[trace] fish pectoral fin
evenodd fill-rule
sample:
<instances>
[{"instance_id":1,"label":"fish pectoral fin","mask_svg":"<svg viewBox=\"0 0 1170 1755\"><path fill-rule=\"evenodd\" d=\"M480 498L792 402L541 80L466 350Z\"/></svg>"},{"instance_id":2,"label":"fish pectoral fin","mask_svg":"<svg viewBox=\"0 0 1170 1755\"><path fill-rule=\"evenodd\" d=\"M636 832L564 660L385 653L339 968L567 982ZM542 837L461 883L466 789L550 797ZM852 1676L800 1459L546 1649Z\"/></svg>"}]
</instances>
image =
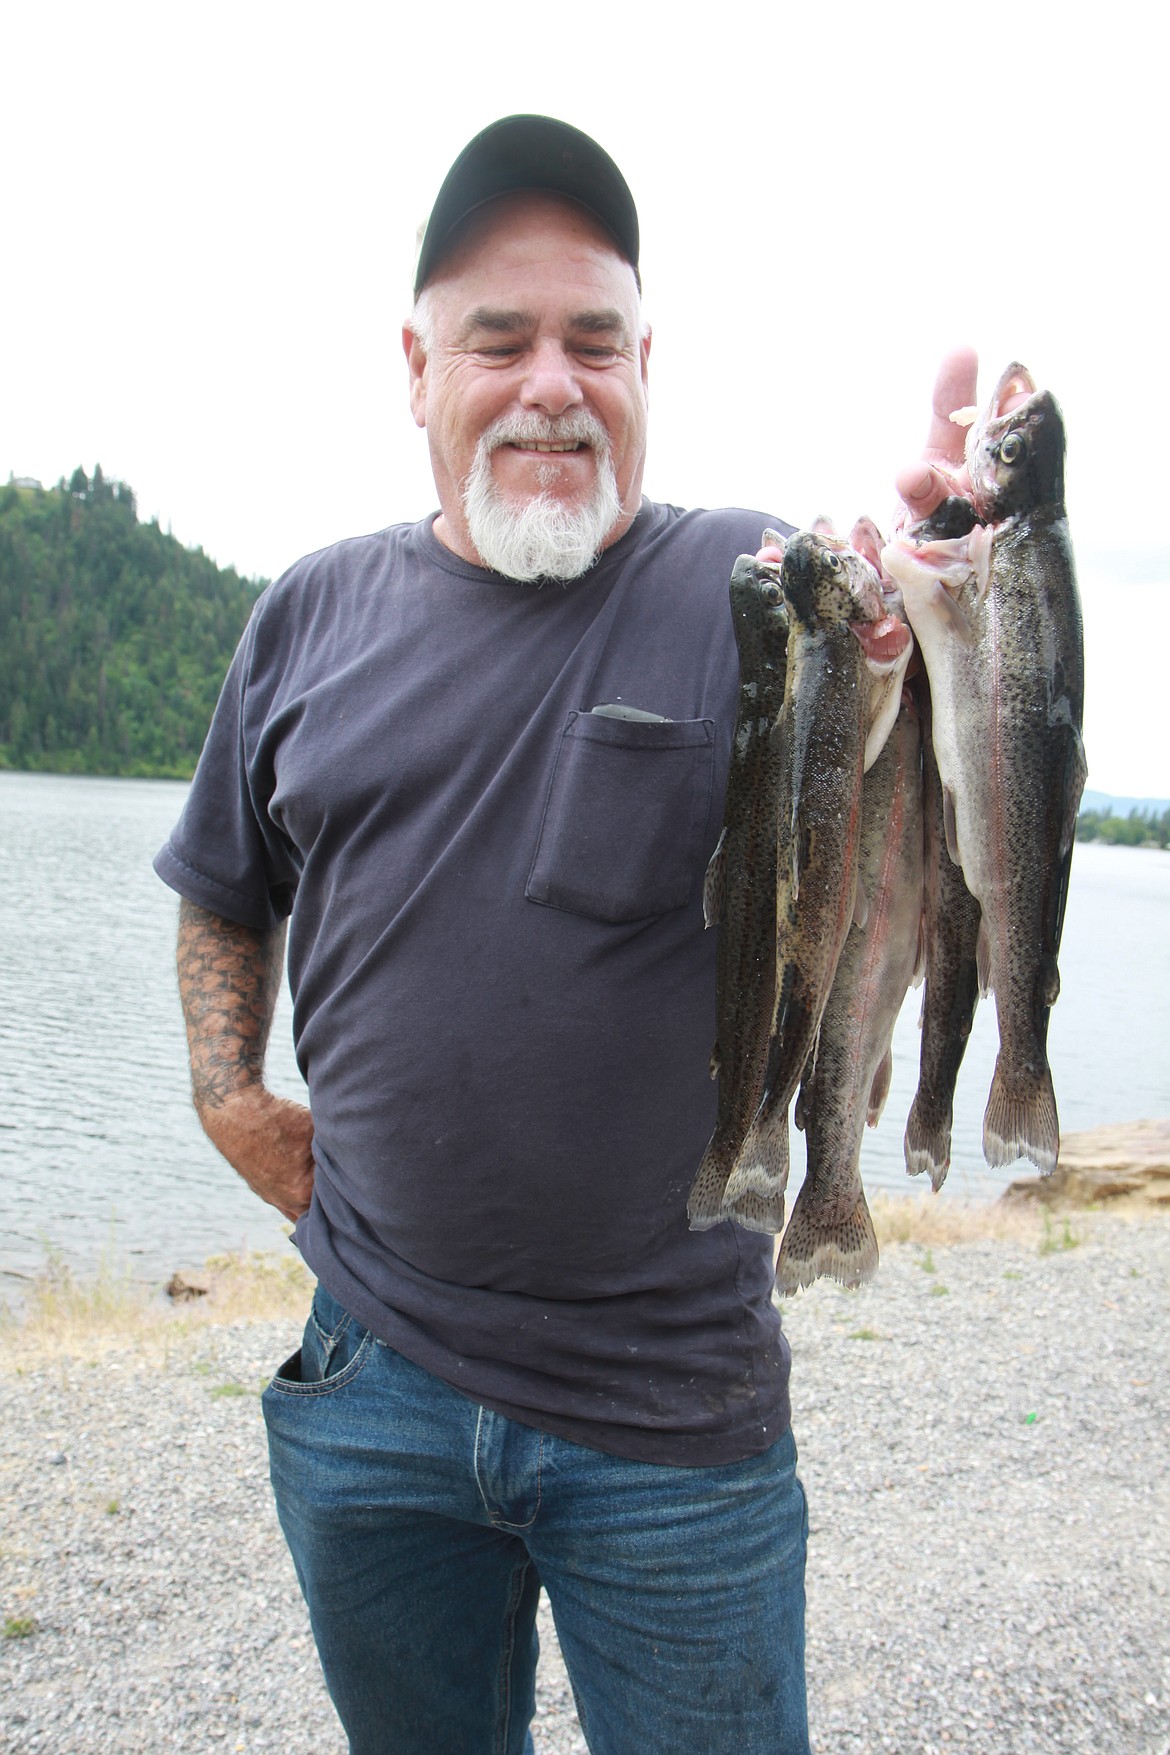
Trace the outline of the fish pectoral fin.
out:
<instances>
[{"instance_id":1,"label":"fish pectoral fin","mask_svg":"<svg viewBox=\"0 0 1170 1755\"><path fill-rule=\"evenodd\" d=\"M721 830L718 842L708 864L704 880L703 893L704 920L707 928L717 924L723 917L726 892L726 870L727 856L726 852L727 830L725 825Z\"/></svg>"},{"instance_id":2,"label":"fish pectoral fin","mask_svg":"<svg viewBox=\"0 0 1170 1755\"><path fill-rule=\"evenodd\" d=\"M917 987L924 981L927 965L927 927L925 908L920 915L918 924L914 967L911 975L910 986Z\"/></svg>"},{"instance_id":3,"label":"fish pectoral fin","mask_svg":"<svg viewBox=\"0 0 1170 1755\"><path fill-rule=\"evenodd\" d=\"M944 831L947 851L953 864L962 868L962 861L959 848L956 816L953 792L948 788L943 788L943 805Z\"/></svg>"},{"instance_id":4,"label":"fish pectoral fin","mask_svg":"<svg viewBox=\"0 0 1170 1755\"><path fill-rule=\"evenodd\" d=\"M855 875L854 882L854 892L851 912L852 922L860 929L864 929L867 923L869 914L869 904L864 887L860 881L859 877Z\"/></svg>"},{"instance_id":5,"label":"fish pectoral fin","mask_svg":"<svg viewBox=\"0 0 1170 1755\"><path fill-rule=\"evenodd\" d=\"M709 1064L709 1075L712 1080L716 1079L721 1071L722 1059L718 1040L716 1040L711 1052Z\"/></svg>"},{"instance_id":6,"label":"fish pectoral fin","mask_svg":"<svg viewBox=\"0 0 1170 1755\"><path fill-rule=\"evenodd\" d=\"M968 541L968 553L974 572L978 596L980 603L985 598L990 587L992 546L994 538L994 527L979 525L971 532Z\"/></svg>"},{"instance_id":7,"label":"fish pectoral fin","mask_svg":"<svg viewBox=\"0 0 1170 1755\"><path fill-rule=\"evenodd\" d=\"M977 640L969 618L962 605L943 581L936 579L930 598L930 608L936 615L942 629L966 646L974 646Z\"/></svg>"}]
</instances>

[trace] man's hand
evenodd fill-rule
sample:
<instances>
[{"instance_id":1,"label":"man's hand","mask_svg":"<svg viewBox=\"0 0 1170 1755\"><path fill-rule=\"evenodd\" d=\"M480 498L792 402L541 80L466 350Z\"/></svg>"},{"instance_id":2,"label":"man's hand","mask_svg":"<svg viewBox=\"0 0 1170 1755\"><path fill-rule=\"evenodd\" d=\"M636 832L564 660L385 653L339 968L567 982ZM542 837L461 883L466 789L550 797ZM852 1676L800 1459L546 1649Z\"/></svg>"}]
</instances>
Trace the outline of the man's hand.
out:
<instances>
[{"instance_id":1,"label":"man's hand","mask_svg":"<svg viewBox=\"0 0 1170 1755\"><path fill-rule=\"evenodd\" d=\"M259 1084L242 1088L216 1107L197 1107L206 1134L259 1197L294 1222L309 1209L313 1188L314 1164L312 1153L313 1123L309 1108L277 1096Z\"/></svg>"},{"instance_id":2,"label":"man's hand","mask_svg":"<svg viewBox=\"0 0 1170 1755\"><path fill-rule=\"evenodd\" d=\"M932 414L922 460L901 470L895 478L895 487L908 512L907 522L913 523L929 516L945 497L964 490L968 484L964 461L967 426L951 421L951 413L975 404L978 364L976 352L967 346L951 351L942 362L934 387Z\"/></svg>"},{"instance_id":3,"label":"man's hand","mask_svg":"<svg viewBox=\"0 0 1170 1755\"><path fill-rule=\"evenodd\" d=\"M259 1196L293 1222L309 1208L313 1187L312 1118L308 1108L272 1094L263 1084L264 1055L282 973L284 928L266 934L212 914L184 900L179 911L178 976L190 1051L193 1099L201 1124L210 1139Z\"/></svg>"}]
</instances>

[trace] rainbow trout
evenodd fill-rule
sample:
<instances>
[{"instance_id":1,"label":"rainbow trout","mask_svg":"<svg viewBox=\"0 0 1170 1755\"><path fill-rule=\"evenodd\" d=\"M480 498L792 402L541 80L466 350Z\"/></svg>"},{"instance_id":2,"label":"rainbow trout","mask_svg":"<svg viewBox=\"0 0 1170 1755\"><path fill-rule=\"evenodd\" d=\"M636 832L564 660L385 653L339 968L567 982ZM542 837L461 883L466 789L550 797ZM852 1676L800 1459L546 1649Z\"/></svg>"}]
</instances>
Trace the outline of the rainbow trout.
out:
<instances>
[{"instance_id":1,"label":"rainbow trout","mask_svg":"<svg viewBox=\"0 0 1170 1755\"><path fill-rule=\"evenodd\" d=\"M877 1243L860 1176L859 1163L865 1125L876 1126L890 1085L892 1031L909 986L922 967L923 840L920 720L906 690L891 734L863 783L857 881L868 902L864 926L854 921L848 932L822 1018L814 1056L804 1075L795 1113L807 1139L807 1170L781 1243L777 1267L777 1288L788 1294L826 1275L852 1287L871 1279L879 1260Z\"/></svg>"},{"instance_id":2,"label":"rainbow trout","mask_svg":"<svg viewBox=\"0 0 1170 1755\"><path fill-rule=\"evenodd\" d=\"M943 790L932 745L930 690L926 673L920 673L914 684L922 722L923 764L925 989L922 1003L919 1081L903 1137L907 1174L929 1173L935 1193L941 1188L949 1167L954 1092L980 993L977 952L982 912L946 847Z\"/></svg>"},{"instance_id":3,"label":"rainbow trout","mask_svg":"<svg viewBox=\"0 0 1170 1755\"><path fill-rule=\"evenodd\" d=\"M752 1230L781 1230L789 1162L788 1108L813 1044L857 900L857 863L863 762L869 717L870 681L862 637L885 616L877 578L869 564L839 537L805 531L789 539L780 576L790 620L784 702L774 732L779 762L776 885L776 1004L764 1095L727 1182L720 1213Z\"/></svg>"},{"instance_id":4,"label":"rainbow trout","mask_svg":"<svg viewBox=\"0 0 1170 1755\"><path fill-rule=\"evenodd\" d=\"M1044 1173L1056 1166L1060 1130L1046 1047L1049 1012L1060 991L1057 965L1078 806L1087 770L1082 738L1083 650L1081 615L1064 502L1064 427L1058 406L1021 365L1010 365L966 443L971 502L982 524L964 538L920 543L908 534L883 551L883 565L902 587L906 610L928 669L933 706L933 743L943 787L947 846L981 908L986 963L996 1003L1000 1047L984 1120L984 1155L995 1166L1026 1156Z\"/></svg>"},{"instance_id":5,"label":"rainbow trout","mask_svg":"<svg viewBox=\"0 0 1170 1755\"><path fill-rule=\"evenodd\" d=\"M724 1191L735 1157L762 1097L775 998L776 810L780 787L780 753L770 734L784 699L788 619L780 584L780 566L745 555L737 559L730 582L731 611L739 658L740 686L722 832L706 873L703 897L706 925L717 925L717 1033L710 1073L719 1078L719 1106L715 1129L701 1162L687 1203L691 1229L705 1229L721 1220ZM764 542L783 542L765 531Z\"/></svg>"}]
</instances>

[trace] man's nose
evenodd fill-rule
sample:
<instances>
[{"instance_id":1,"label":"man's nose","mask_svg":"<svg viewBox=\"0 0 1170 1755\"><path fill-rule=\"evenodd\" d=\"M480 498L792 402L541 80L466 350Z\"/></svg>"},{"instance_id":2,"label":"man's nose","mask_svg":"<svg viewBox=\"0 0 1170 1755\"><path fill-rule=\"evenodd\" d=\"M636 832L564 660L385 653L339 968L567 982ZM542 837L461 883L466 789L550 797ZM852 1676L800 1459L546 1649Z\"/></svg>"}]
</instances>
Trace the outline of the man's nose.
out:
<instances>
[{"instance_id":1,"label":"man's nose","mask_svg":"<svg viewBox=\"0 0 1170 1755\"><path fill-rule=\"evenodd\" d=\"M554 417L582 404L583 398L574 361L560 342L550 337L539 341L531 351L520 395L524 407L540 409Z\"/></svg>"}]
</instances>

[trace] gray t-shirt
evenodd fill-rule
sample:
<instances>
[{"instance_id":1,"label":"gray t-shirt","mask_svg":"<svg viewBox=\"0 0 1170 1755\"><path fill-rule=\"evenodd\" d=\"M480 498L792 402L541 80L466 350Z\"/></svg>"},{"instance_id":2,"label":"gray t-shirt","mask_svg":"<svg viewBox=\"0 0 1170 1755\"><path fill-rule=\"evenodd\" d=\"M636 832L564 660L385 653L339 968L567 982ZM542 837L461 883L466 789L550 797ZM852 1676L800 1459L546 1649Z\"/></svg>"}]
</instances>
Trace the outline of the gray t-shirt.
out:
<instances>
[{"instance_id":1,"label":"gray t-shirt","mask_svg":"<svg viewBox=\"0 0 1170 1755\"><path fill-rule=\"evenodd\" d=\"M231 668L183 814L155 867L165 881L203 909L266 930L290 913L289 958L297 1058L308 1083L315 1127L316 1192L295 1238L310 1268L358 1320L403 1354L497 1411L605 1451L670 1464L718 1464L766 1449L788 1426L788 1351L771 1298L771 1239L729 1224L690 1233L685 1198L713 1124L714 933L703 931L701 879L720 830L738 674L727 588L736 555L757 549L766 520L758 513L685 511L645 502L632 528L580 581L523 586L463 562L436 541L429 520L339 544L299 562L261 597ZM660 719L597 714L597 706L639 709Z\"/></svg>"}]
</instances>

